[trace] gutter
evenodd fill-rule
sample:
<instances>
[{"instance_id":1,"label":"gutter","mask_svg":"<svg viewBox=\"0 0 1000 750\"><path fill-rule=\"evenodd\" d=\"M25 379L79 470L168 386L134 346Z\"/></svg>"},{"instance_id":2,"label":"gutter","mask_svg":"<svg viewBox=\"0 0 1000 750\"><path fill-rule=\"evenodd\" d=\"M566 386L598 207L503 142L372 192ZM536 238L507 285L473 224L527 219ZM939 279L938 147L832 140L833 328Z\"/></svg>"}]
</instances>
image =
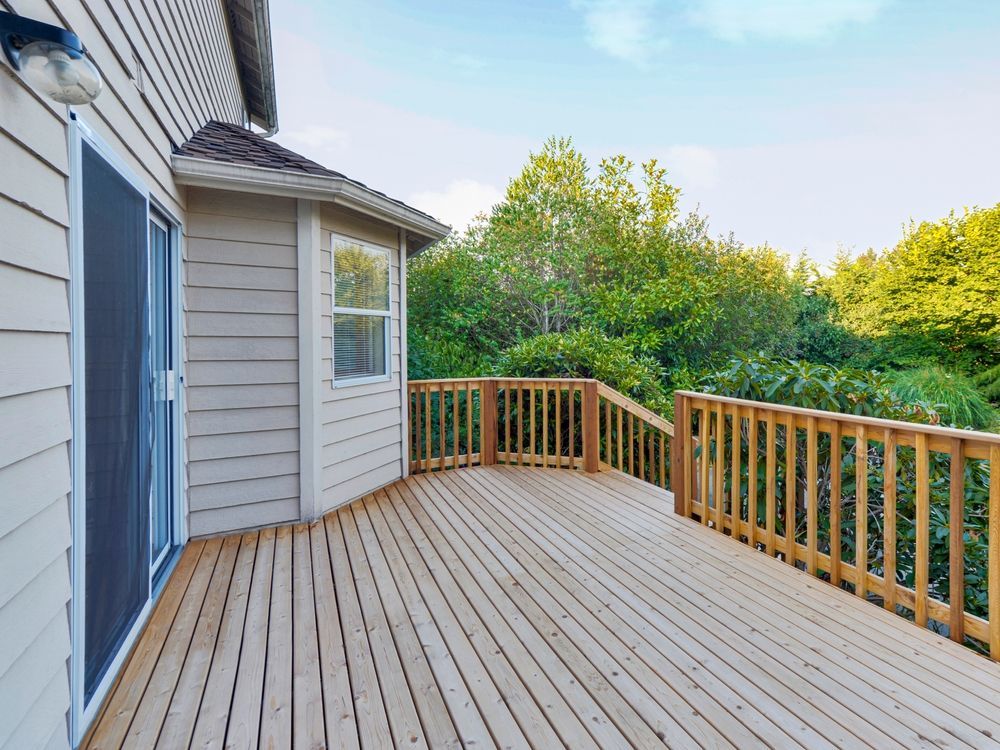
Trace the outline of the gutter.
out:
<instances>
[{"instance_id":1,"label":"gutter","mask_svg":"<svg viewBox=\"0 0 1000 750\"><path fill-rule=\"evenodd\" d=\"M426 244L414 247L414 254L431 242L443 239L452 231L450 227L419 211L344 177L317 175L223 162L174 154L171 160L176 183L183 185L298 198L331 202L404 228L431 240Z\"/></svg>"}]
</instances>

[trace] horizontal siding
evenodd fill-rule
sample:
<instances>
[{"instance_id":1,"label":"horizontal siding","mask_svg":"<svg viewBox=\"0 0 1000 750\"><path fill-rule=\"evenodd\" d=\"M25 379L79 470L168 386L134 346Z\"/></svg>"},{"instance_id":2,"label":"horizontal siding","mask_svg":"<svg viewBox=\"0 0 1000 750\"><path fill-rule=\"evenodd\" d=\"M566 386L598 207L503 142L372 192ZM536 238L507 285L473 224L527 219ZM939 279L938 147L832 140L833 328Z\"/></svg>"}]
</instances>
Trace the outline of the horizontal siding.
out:
<instances>
[{"instance_id":1,"label":"horizontal siding","mask_svg":"<svg viewBox=\"0 0 1000 750\"><path fill-rule=\"evenodd\" d=\"M321 395L320 416L322 441L321 460L322 507L330 510L399 478L402 474L400 374L402 344L400 320L400 274L397 230L390 225L373 221L334 206L324 206L321 215L322 232L321 277ZM391 342L390 379L380 382L333 388L332 377L333 348L332 327L332 277L331 232L386 247L390 250Z\"/></svg>"},{"instance_id":2,"label":"horizontal siding","mask_svg":"<svg viewBox=\"0 0 1000 750\"><path fill-rule=\"evenodd\" d=\"M70 276L68 187L69 157L66 108L36 94L0 59L0 349L0 568L0 706L0 748L67 747L67 714L70 704L66 660L69 650L69 492L70 384L68 280ZM211 0L179 0L169 3L114 0L16 0L12 9L28 17L71 29L83 40L104 81L104 91L92 105L77 109L82 120L112 149L169 212L184 217L183 191L174 183L170 165L171 152L211 118L241 124L245 118L241 87L228 38L224 4Z\"/></svg>"},{"instance_id":3,"label":"horizontal siding","mask_svg":"<svg viewBox=\"0 0 1000 750\"><path fill-rule=\"evenodd\" d=\"M0 332L0 387L0 397L15 395L70 385L70 370L69 343L66 335L55 333L44 333L6 330Z\"/></svg>"},{"instance_id":4,"label":"horizontal siding","mask_svg":"<svg viewBox=\"0 0 1000 750\"><path fill-rule=\"evenodd\" d=\"M296 203L292 200L197 189L189 189L186 232L185 297L187 332L187 415L190 530L193 535L211 534L292 520L299 518L298 363L297 271L294 264L297 223Z\"/></svg>"},{"instance_id":5,"label":"horizontal siding","mask_svg":"<svg viewBox=\"0 0 1000 750\"><path fill-rule=\"evenodd\" d=\"M299 497L254 503L243 503L229 507L202 510L191 514L190 523L190 533L194 536L212 535L217 534L219 528L232 526L235 531L285 523L290 519L299 517Z\"/></svg>"},{"instance_id":6,"label":"horizontal siding","mask_svg":"<svg viewBox=\"0 0 1000 750\"><path fill-rule=\"evenodd\" d=\"M70 644L68 609L70 590L68 551L70 547L69 504L70 477L68 441L70 437L68 387L70 383L68 279L69 275L67 178L68 152L64 112L34 93L0 61L0 267L0 515L0 721L0 748L65 747L68 741L69 677L67 666Z\"/></svg>"}]
</instances>

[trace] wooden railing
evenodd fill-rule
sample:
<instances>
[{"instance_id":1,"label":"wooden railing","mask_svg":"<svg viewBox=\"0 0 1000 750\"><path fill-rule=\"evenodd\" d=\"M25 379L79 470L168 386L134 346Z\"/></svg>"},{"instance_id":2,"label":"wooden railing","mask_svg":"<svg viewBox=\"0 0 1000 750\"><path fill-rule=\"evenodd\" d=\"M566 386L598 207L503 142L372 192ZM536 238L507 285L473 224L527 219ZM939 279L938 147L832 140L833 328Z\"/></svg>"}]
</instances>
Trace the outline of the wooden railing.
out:
<instances>
[{"instance_id":1,"label":"wooden railing","mask_svg":"<svg viewBox=\"0 0 1000 750\"><path fill-rule=\"evenodd\" d=\"M543 379L477 378L465 379L409 381L409 410L410 426L409 469L411 473L437 471L468 466L502 464L571 469L595 472L602 468L616 468L663 488L669 487L671 423L600 382L588 379Z\"/></svg>"},{"instance_id":2,"label":"wooden railing","mask_svg":"<svg viewBox=\"0 0 1000 750\"><path fill-rule=\"evenodd\" d=\"M842 587L961 642L970 642L1000 660L1000 435L855 416L685 392L676 393L672 488L677 512ZM977 557L981 561L978 570L968 564Z\"/></svg>"}]
</instances>

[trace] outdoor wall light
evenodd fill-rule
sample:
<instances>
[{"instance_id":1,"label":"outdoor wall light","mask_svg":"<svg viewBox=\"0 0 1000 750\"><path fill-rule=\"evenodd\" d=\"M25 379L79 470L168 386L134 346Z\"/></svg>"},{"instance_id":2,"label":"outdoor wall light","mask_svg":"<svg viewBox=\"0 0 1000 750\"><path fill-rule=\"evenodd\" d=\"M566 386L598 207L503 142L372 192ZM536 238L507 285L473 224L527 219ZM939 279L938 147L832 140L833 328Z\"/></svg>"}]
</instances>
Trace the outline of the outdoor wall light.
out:
<instances>
[{"instance_id":1,"label":"outdoor wall light","mask_svg":"<svg viewBox=\"0 0 1000 750\"><path fill-rule=\"evenodd\" d=\"M68 30L10 13L0 11L0 44L12 66L35 88L57 102L78 105L91 103L101 93L102 81L99 72L89 59L78 37Z\"/></svg>"}]
</instances>

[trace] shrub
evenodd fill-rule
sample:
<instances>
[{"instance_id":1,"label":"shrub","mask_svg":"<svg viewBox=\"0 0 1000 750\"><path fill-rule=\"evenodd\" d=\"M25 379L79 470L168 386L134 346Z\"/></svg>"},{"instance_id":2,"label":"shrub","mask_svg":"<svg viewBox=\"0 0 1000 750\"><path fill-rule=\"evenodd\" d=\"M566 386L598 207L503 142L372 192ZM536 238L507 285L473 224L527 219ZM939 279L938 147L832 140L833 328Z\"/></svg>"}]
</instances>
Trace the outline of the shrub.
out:
<instances>
[{"instance_id":1,"label":"shrub","mask_svg":"<svg viewBox=\"0 0 1000 750\"><path fill-rule=\"evenodd\" d=\"M941 416L942 421L961 428L992 429L997 426L997 413L971 380L963 375L949 372L937 365L894 373L890 377L890 387L897 397L904 401L916 401L930 403Z\"/></svg>"},{"instance_id":2,"label":"shrub","mask_svg":"<svg viewBox=\"0 0 1000 750\"><path fill-rule=\"evenodd\" d=\"M736 357L724 369L706 376L699 381L699 386L718 395L866 416L936 424L941 418L932 407L921 399L902 399L890 388L890 379L878 372L813 364L808 362L760 357Z\"/></svg>"},{"instance_id":3,"label":"shrub","mask_svg":"<svg viewBox=\"0 0 1000 750\"><path fill-rule=\"evenodd\" d=\"M667 415L671 412L669 397L663 384L664 371L654 358L636 354L628 343L622 339L610 338L591 328L563 333L545 334L528 339L505 350L498 359L496 371L499 376L513 377L593 378L601 381L657 413Z\"/></svg>"}]
</instances>

